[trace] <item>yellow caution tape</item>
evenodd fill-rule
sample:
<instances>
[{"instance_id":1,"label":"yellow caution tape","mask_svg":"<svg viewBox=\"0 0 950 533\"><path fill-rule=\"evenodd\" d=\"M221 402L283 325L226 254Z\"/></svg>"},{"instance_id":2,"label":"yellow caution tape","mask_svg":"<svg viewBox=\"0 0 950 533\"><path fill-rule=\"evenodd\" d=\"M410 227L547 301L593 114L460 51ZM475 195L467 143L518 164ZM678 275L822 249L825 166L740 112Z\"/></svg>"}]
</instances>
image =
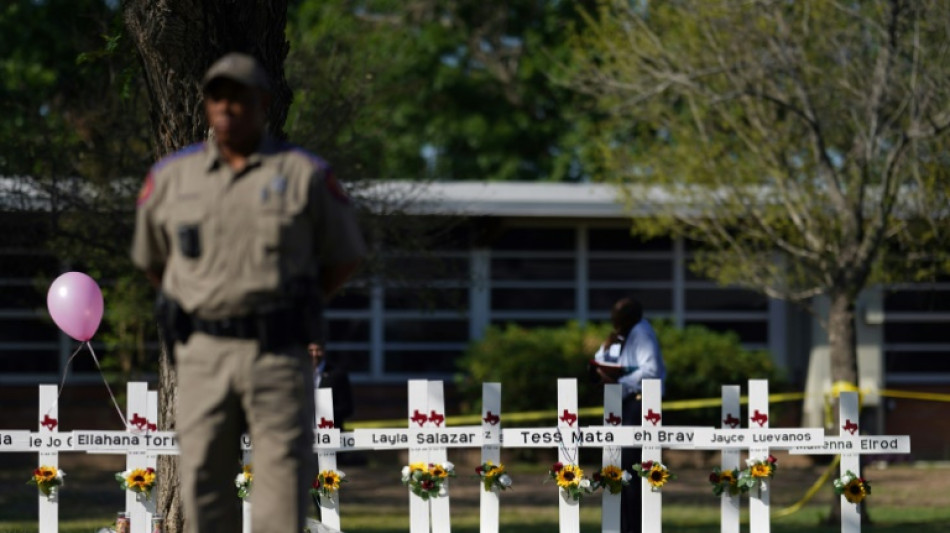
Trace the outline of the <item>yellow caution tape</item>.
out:
<instances>
[{"instance_id":1,"label":"yellow caution tape","mask_svg":"<svg viewBox=\"0 0 950 533\"><path fill-rule=\"evenodd\" d=\"M721 406L722 398L705 398L701 399L666 401L661 404L664 411L686 410ZM517 423L543 421L550 421L556 418L557 413L551 409L541 411L529 411L504 414L504 422L509 423ZM878 394L883 397L902 398L920 400L950 402L950 394L926 393L881 389ZM826 395L825 416L829 428L831 424L831 398L837 398L841 392L852 391L859 391L859 406L865 392L853 384L842 381L834 383L830 394ZM395 419L393 420L359 421L348 422L347 427L365 429L397 427L406 423L406 419ZM445 424L449 426L468 425L477 425L481 423L481 416L476 414L446 417ZM804 400L806 394L802 392L769 394L769 403L775 403ZM578 415L585 418L603 417L603 407L580 408ZM748 404L748 397L744 396L740 398L740 404Z\"/></svg>"},{"instance_id":2,"label":"yellow caution tape","mask_svg":"<svg viewBox=\"0 0 950 533\"><path fill-rule=\"evenodd\" d=\"M838 466L840 459L840 455L836 455L831 463L819 478L798 502L784 509L772 513L772 516L778 518L788 516L802 509L828 481L828 480Z\"/></svg>"},{"instance_id":3,"label":"yellow caution tape","mask_svg":"<svg viewBox=\"0 0 950 533\"><path fill-rule=\"evenodd\" d=\"M682 400L663 402L662 407L664 411L684 410L720 406L722 402L721 398L706 398L704 399ZM531 411L512 413L505 413L503 417L505 423L517 423L555 420L557 413L553 410L546 410L542 411ZM361 421L348 422L347 426L352 428L367 429L396 427L406 423L406 419L391 420ZM447 417L444 423L448 426L469 425L476 425L481 424L481 415L460 415ZM780 393L769 396L769 402L774 403L803 400L805 393ZM584 418L603 417L604 413L602 406L578 409L578 416ZM740 398L740 403L748 404L748 397L744 396Z\"/></svg>"},{"instance_id":4,"label":"yellow caution tape","mask_svg":"<svg viewBox=\"0 0 950 533\"><path fill-rule=\"evenodd\" d=\"M830 428L834 426L834 417L833 410L834 400L840 397L841 392L857 392L859 397L858 402L859 411L863 404L864 392L853 383L845 381L838 381L833 384L829 393L825 395L824 408L825 427Z\"/></svg>"},{"instance_id":5,"label":"yellow caution tape","mask_svg":"<svg viewBox=\"0 0 950 533\"><path fill-rule=\"evenodd\" d=\"M886 389L879 390L879 395L886 397L910 399L930 401L950 402L950 394L929 393L906 391L901 391Z\"/></svg>"}]
</instances>

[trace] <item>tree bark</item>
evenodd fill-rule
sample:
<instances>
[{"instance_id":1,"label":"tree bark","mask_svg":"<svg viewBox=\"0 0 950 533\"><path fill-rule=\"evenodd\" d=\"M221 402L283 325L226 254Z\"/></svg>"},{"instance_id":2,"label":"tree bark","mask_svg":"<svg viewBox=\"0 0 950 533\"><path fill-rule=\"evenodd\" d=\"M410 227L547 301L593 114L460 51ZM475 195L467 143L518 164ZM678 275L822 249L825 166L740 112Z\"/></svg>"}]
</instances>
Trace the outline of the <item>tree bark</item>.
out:
<instances>
[{"instance_id":1,"label":"tree bark","mask_svg":"<svg viewBox=\"0 0 950 533\"><path fill-rule=\"evenodd\" d=\"M222 55L234 50L256 56L270 75L273 89L272 102L268 115L270 132L283 138L283 127L292 96L285 77L283 64L290 46L284 36L287 7L287 0L126 0L123 5L123 17L126 29L138 52L150 100L150 115L156 157L206 138L207 126L202 107L201 81L207 68Z\"/></svg>"},{"instance_id":2,"label":"tree bark","mask_svg":"<svg viewBox=\"0 0 950 533\"><path fill-rule=\"evenodd\" d=\"M841 381L857 385L858 373L856 359L855 297L847 291L836 291L829 293L830 301L827 330L829 341L831 365L831 380L836 383Z\"/></svg>"},{"instance_id":3,"label":"tree bark","mask_svg":"<svg viewBox=\"0 0 950 533\"><path fill-rule=\"evenodd\" d=\"M843 382L857 386L858 382L856 328L855 297L846 290L835 290L829 296L830 302L828 314L827 330L829 341L831 365L831 381L836 385ZM841 505L839 496L833 496L830 511L825 523L831 527L841 523ZM839 402L837 395L830 397L832 418L834 423L829 435L840 435ZM860 506L862 524L870 524L866 502Z\"/></svg>"},{"instance_id":4,"label":"tree bark","mask_svg":"<svg viewBox=\"0 0 950 533\"><path fill-rule=\"evenodd\" d=\"M149 98L153 149L156 158L207 138L208 128L202 105L201 81L207 68L226 52L240 51L257 57L272 79L272 96L268 127L272 134L283 139L283 127L292 96L284 71L284 61L290 47L284 36L288 0L124 0L122 7L125 29L138 53ZM166 518L166 533L178 533L183 530L184 522L181 507L177 458L165 456L158 460L159 487L157 507ZM176 377L169 347L162 343L159 390L160 406L159 425L161 430L173 431L175 427Z\"/></svg>"},{"instance_id":5,"label":"tree bark","mask_svg":"<svg viewBox=\"0 0 950 533\"><path fill-rule=\"evenodd\" d=\"M183 530L184 519L181 507L180 489L178 473L178 456L172 455L159 455L157 465L157 483L159 491L157 497L157 512L165 516L165 533L178 532ZM159 427L164 431L175 431L175 410L177 383L177 376L167 344L161 339L161 352L159 368Z\"/></svg>"}]
</instances>

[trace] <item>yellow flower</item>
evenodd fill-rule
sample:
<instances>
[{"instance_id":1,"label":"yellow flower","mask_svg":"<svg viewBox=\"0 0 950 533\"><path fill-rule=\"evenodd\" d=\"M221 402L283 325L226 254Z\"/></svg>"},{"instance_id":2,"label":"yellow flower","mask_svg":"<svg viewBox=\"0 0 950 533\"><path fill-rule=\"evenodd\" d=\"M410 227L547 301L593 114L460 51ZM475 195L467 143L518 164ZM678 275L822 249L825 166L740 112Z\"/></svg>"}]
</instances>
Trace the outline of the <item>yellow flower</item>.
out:
<instances>
[{"instance_id":1,"label":"yellow flower","mask_svg":"<svg viewBox=\"0 0 950 533\"><path fill-rule=\"evenodd\" d=\"M56 467L50 466L42 466L34 470L34 480L38 483L47 483L52 481L56 478L58 471Z\"/></svg>"},{"instance_id":2,"label":"yellow flower","mask_svg":"<svg viewBox=\"0 0 950 533\"><path fill-rule=\"evenodd\" d=\"M243 466L243 472L246 484L250 484L252 482L253 478L252 470L250 464Z\"/></svg>"},{"instance_id":3,"label":"yellow flower","mask_svg":"<svg viewBox=\"0 0 950 533\"><path fill-rule=\"evenodd\" d=\"M332 491L339 490L341 482L341 477L334 471L330 470L326 470L320 473L323 480L324 486L327 490Z\"/></svg>"},{"instance_id":4,"label":"yellow flower","mask_svg":"<svg viewBox=\"0 0 950 533\"><path fill-rule=\"evenodd\" d=\"M138 492L144 492L149 491L154 484L155 480L155 472L150 468L148 469L135 469L129 473L126 479L126 483L129 489Z\"/></svg>"},{"instance_id":5,"label":"yellow flower","mask_svg":"<svg viewBox=\"0 0 950 533\"><path fill-rule=\"evenodd\" d=\"M563 488L568 488L572 486L576 487L578 486L583 475L583 471L576 465L564 465L561 470L557 474L557 485Z\"/></svg>"},{"instance_id":6,"label":"yellow flower","mask_svg":"<svg viewBox=\"0 0 950 533\"><path fill-rule=\"evenodd\" d=\"M864 500L867 494L864 484L858 479L852 479L845 487L843 493L842 493L848 502L858 504Z\"/></svg>"},{"instance_id":7,"label":"yellow flower","mask_svg":"<svg viewBox=\"0 0 950 533\"><path fill-rule=\"evenodd\" d=\"M614 481L619 481L622 477L622 470L617 466L613 465L609 465L603 468L601 475L606 479Z\"/></svg>"},{"instance_id":8,"label":"yellow flower","mask_svg":"<svg viewBox=\"0 0 950 533\"><path fill-rule=\"evenodd\" d=\"M762 478L769 477L771 473L771 467L767 464L756 464L751 467L751 473L752 477L758 478Z\"/></svg>"},{"instance_id":9,"label":"yellow flower","mask_svg":"<svg viewBox=\"0 0 950 533\"><path fill-rule=\"evenodd\" d=\"M431 475L440 478L445 478L448 476L448 472L445 469L441 464L432 464L430 467L429 472Z\"/></svg>"},{"instance_id":10,"label":"yellow flower","mask_svg":"<svg viewBox=\"0 0 950 533\"><path fill-rule=\"evenodd\" d=\"M419 471L425 472L429 469L427 463L423 462L415 462L409 464L410 472Z\"/></svg>"},{"instance_id":11,"label":"yellow flower","mask_svg":"<svg viewBox=\"0 0 950 533\"><path fill-rule=\"evenodd\" d=\"M735 484L738 481L734 475L734 470L725 470L720 473L720 482L723 483Z\"/></svg>"},{"instance_id":12,"label":"yellow flower","mask_svg":"<svg viewBox=\"0 0 950 533\"><path fill-rule=\"evenodd\" d=\"M654 463L647 477L648 483L655 488L660 488L668 481L670 474L668 470L658 463Z\"/></svg>"}]
</instances>

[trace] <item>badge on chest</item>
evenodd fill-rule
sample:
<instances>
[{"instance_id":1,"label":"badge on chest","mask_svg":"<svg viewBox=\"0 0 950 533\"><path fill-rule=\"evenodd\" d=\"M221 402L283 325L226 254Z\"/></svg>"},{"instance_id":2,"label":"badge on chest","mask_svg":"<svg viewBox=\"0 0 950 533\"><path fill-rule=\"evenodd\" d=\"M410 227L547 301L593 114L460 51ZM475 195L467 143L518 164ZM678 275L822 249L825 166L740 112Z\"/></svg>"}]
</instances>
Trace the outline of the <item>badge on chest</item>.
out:
<instances>
[{"instance_id":1,"label":"badge on chest","mask_svg":"<svg viewBox=\"0 0 950 533\"><path fill-rule=\"evenodd\" d=\"M276 175L262 188L260 193L261 197L261 203L265 205L275 203L282 203L287 187L287 178L281 175Z\"/></svg>"}]
</instances>

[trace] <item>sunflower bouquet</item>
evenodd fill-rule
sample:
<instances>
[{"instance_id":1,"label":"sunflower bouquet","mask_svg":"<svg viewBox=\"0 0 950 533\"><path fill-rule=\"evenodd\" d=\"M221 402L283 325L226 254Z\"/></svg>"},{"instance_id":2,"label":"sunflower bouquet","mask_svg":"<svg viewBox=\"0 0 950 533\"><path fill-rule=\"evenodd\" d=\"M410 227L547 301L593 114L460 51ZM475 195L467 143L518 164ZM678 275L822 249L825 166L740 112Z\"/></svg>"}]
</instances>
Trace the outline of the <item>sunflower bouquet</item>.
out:
<instances>
[{"instance_id":1,"label":"sunflower bouquet","mask_svg":"<svg viewBox=\"0 0 950 533\"><path fill-rule=\"evenodd\" d=\"M603 489L607 490L612 494L619 494L624 486L628 486L632 477L626 470L614 465L609 465L604 467L599 471L593 474L592 481L595 489Z\"/></svg>"},{"instance_id":2,"label":"sunflower bouquet","mask_svg":"<svg viewBox=\"0 0 950 533\"><path fill-rule=\"evenodd\" d=\"M583 496L589 494L593 493L594 489L589 479L585 478L583 474L583 470L578 466L573 464L565 464L558 462L553 464L548 473L550 478L554 480L559 487L574 501L580 501Z\"/></svg>"},{"instance_id":3,"label":"sunflower bouquet","mask_svg":"<svg viewBox=\"0 0 950 533\"><path fill-rule=\"evenodd\" d=\"M860 504L867 496L871 494L871 487L869 481L856 475L852 471L848 470L845 475L833 481L835 494L844 496L847 501L854 504Z\"/></svg>"},{"instance_id":4,"label":"sunflower bouquet","mask_svg":"<svg viewBox=\"0 0 950 533\"><path fill-rule=\"evenodd\" d=\"M475 468L475 471L480 478L485 491L489 492L495 489L502 491L511 487L512 481L510 477L506 472L505 466L500 463L496 465L491 461L487 461Z\"/></svg>"},{"instance_id":5,"label":"sunflower bouquet","mask_svg":"<svg viewBox=\"0 0 950 533\"><path fill-rule=\"evenodd\" d=\"M659 492L668 481L676 478L665 465L658 461L647 461L631 466L638 473L639 477L646 479L650 486L652 492Z\"/></svg>"},{"instance_id":6,"label":"sunflower bouquet","mask_svg":"<svg viewBox=\"0 0 950 533\"><path fill-rule=\"evenodd\" d=\"M749 489L745 487L740 488L738 484L739 471L735 469L729 470L723 470L719 467L715 467L709 477L709 481L712 486L712 491L715 496L720 496L725 493L731 496L736 496L741 492L745 492Z\"/></svg>"},{"instance_id":7,"label":"sunflower bouquet","mask_svg":"<svg viewBox=\"0 0 950 533\"><path fill-rule=\"evenodd\" d=\"M247 464L242 467L242 472L237 475L235 479L235 485L238 490L238 497L242 499L246 499L249 497L253 481L253 476L251 464Z\"/></svg>"},{"instance_id":8,"label":"sunflower bouquet","mask_svg":"<svg viewBox=\"0 0 950 533\"><path fill-rule=\"evenodd\" d=\"M65 472L54 466L48 466L44 465L35 469L31 478L27 483L28 484L37 486L38 490L43 494L49 498L53 498L64 483L63 477L65 476Z\"/></svg>"},{"instance_id":9,"label":"sunflower bouquet","mask_svg":"<svg viewBox=\"0 0 950 533\"><path fill-rule=\"evenodd\" d=\"M340 490L342 483L349 482L345 478L346 476L344 472L330 469L319 472L314 478L310 491L310 495L328 499L332 499L335 494Z\"/></svg>"},{"instance_id":10,"label":"sunflower bouquet","mask_svg":"<svg viewBox=\"0 0 950 533\"><path fill-rule=\"evenodd\" d=\"M155 470L151 467L147 468L139 468L116 473L115 478L123 490L128 490L138 494L142 494L146 500L150 498L152 489L154 488L156 480Z\"/></svg>"},{"instance_id":11,"label":"sunflower bouquet","mask_svg":"<svg viewBox=\"0 0 950 533\"><path fill-rule=\"evenodd\" d=\"M751 457L746 460L747 468L739 472L737 483L739 488L744 492L753 489L758 489L760 492L768 489L767 483L774 475L777 468L777 460L772 454L764 458L760 457Z\"/></svg>"},{"instance_id":12,"label":"sunflower bouquet","mask_svg":"<svg viewBox=\"0 0 950 533\"><path fill-rule=\"evenodd\" d=\"M425 500L441 496L446 494L446 486L448 477L455 477L454 465L450 462L438 463L414 462L402 469L402 483L409 487L411 492Z\"/></svg>"}]
</instances>

